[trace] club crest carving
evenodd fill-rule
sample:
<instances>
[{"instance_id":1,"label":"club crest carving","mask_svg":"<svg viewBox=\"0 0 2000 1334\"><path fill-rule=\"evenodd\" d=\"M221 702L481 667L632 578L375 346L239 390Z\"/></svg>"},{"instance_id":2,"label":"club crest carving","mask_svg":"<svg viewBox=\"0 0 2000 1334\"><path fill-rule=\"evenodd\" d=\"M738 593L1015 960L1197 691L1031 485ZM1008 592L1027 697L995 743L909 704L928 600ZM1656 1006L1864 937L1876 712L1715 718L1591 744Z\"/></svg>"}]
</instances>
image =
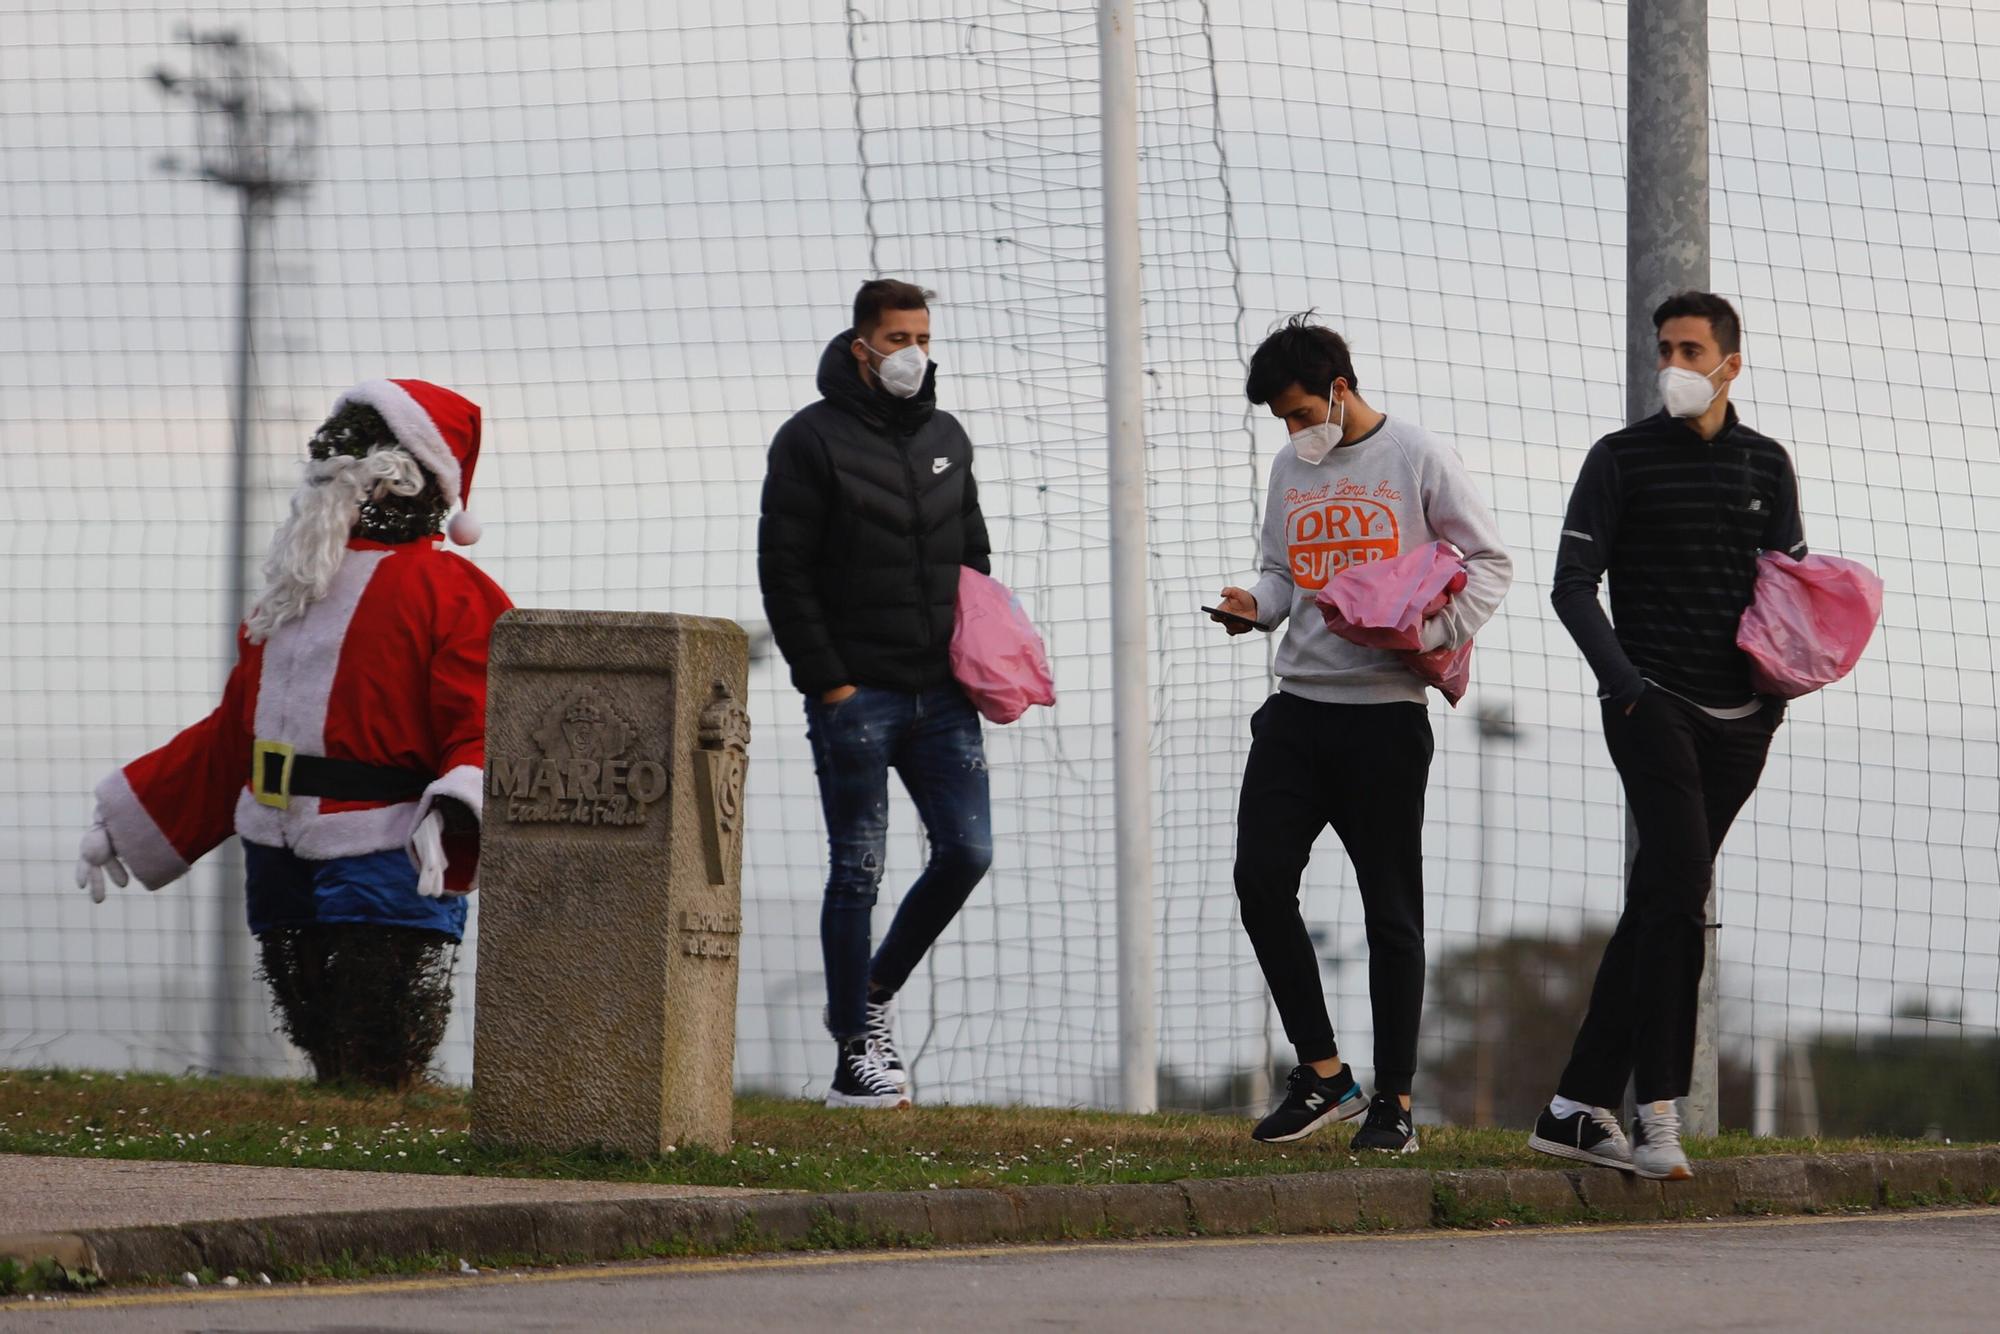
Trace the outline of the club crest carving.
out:
<instances>
[{"instance_id":1,"label":"club crest carving","mask_svg":"<svg viewBox=\"0 0 2000 1334\"><path fill-rule=\"evenodd\" d=\"M748 715L725 683L716 681L698 722L699 749L694 754L695 775L702 803L702 842L709 882L718 886L727 882L728 868L739 865L750 724Z\"/></svg>"},{"instance_id":2,"label":"club crest carving","mask_svg":"<svg viewBox=\"0 0 2000 1334\"><path fill-rule=\"evenodd\" d=\"M560 697L544 714L541 726L531 734L539 753L534 756L489 756L488 795L506 820L517 823L562 823L603 826L642 825L650 807L667 793L668 771L659 761L633 756L639 730L595 689L583 686Z\"/></svg>"}]
</instances>

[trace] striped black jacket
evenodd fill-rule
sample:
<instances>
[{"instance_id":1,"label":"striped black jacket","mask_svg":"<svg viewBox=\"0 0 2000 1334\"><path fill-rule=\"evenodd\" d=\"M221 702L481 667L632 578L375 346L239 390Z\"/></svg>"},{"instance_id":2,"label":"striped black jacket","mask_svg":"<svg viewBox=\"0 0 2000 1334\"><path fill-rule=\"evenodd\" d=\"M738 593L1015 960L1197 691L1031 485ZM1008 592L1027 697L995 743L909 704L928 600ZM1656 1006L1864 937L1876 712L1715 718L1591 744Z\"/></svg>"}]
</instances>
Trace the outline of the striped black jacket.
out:
<instances>
[{"instance_id":1,"label":"striped black jacket","mask_svg":"<svg viewBox=\"0 0 2000 1334\"><path fill-rule=\"evenodd\" d=\"M1747 658L1734 644L1739 619L1753 598L1756 556L1772 548L1796 557L1805 554L1796 476L1783 446L1740 422L1732 405L1716 439L1705 443L1687 422L1662 412L1601 438L1588 453L1575 484L1559 541L1552 596L1555 609L1598 677L1602 696L1623 707L1639 697L1648 680L1704 706L1728 708L1753 698ZM1611 618L1608 622L1598 596L1599 581L1609 574Z\"/></svg>"}]
</instances>

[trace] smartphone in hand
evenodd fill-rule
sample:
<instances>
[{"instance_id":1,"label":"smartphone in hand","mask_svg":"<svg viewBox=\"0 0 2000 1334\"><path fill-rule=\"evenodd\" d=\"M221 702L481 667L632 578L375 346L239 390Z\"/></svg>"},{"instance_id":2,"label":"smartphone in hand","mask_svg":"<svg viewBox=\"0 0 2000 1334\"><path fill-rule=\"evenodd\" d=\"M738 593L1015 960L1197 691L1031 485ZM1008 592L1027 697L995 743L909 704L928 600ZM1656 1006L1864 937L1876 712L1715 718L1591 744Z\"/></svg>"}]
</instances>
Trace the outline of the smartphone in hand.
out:
<instances>
[{"instance_id":1,"label":"smartphone in hand","mask_svg":"<svg viewBox=\"0 0 2000 1334\"><path fill-rule=\"evenodd\" d=\"M1200 610L1228 624L1241 627L1247 630L1254 630L1260 628L1256 621L1232 612L1209 606L1202 606Z\"/></svg>"}]
</instances>

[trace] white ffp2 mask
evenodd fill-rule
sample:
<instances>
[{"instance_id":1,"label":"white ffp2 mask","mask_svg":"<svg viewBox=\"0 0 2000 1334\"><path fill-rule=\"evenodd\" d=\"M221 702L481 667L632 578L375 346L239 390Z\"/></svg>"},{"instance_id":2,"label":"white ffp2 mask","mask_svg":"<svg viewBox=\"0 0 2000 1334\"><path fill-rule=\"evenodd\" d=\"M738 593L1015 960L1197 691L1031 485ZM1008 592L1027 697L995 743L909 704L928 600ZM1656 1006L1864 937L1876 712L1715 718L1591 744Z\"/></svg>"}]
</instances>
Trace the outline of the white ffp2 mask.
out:
<instances>
[{"instance_id":1,"label":"white ffp2 mask","mask_svg":"<svg viewBox=\"0 0 2000 1334\"><path fill-rule=\"evenodd\" d=\"M1706 376L1685 368L1670 366L1658 372L1658 387L1663 405L1671 416L1682 418L1698 417L1707 410L1722 389L1713 383L1712 376L1720 371L1721 367Z\"/></svg>"},{"instance_id":2,"label":"white ffp2 mask","mask_svg":"<svg viewBox=\"0 0 2000 1334\"><path fill-rule=\"evenodd\" d=\"M864 340L862 346L881 359L874 371L883 388L894 396L907 399L915 396L922 387L929 364L928 356L924 349L914 344L888 354L882 353Z\"/></svg>"},{"instance_id":3,"label":"white ffp2 mask","mask_svg":"<svg viewBox=\"0 0 2000 1334\"><path fill-rule=\"evenodd\" d=\"M1338 422L1330 421L1307 427L1291 435L1290 442L1296 454L1303 463L1319 465L1340 442L1344 434L1345 422L1345 398L1340 401Z\"/></svg>"}]
</instances>

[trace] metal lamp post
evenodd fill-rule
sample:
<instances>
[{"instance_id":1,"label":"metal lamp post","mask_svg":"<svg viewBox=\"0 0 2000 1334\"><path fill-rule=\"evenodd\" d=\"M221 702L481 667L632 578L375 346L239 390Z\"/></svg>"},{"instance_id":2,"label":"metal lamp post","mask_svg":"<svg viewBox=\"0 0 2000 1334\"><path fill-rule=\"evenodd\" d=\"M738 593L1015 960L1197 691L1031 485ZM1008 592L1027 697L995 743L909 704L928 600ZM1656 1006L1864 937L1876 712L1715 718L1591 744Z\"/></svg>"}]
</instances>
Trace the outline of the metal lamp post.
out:
<instances>
[{"instance_id":1,"label":"metal lamp post","mask_svg":"<svg viewBox=\"0 0 2000 1334\"><path fill-rule=\"evenodd\" d=\"M273 57L232 30L183 30L179 35L189 48L190 67L185 75L157 66L150 76L169 97L184 98L196 113L197 141L193 162L164 157L161 168L225 187L236 193L240 228L232 413L233 454L231 511L227 543L228 636L223 657L225 676L235 663L237 634L248 608L246 560L254 378L255 255L259 228L280 198L304 191L310 180L317 112L298 95L291 79ZM235 1036L243 1024L250 962L245 932L240 848L232 842L223 850L216 936L220 960L209 1037L210 1063L217 1072L231 1072L243 1062Z\"/></svg>"}]
</instances>

